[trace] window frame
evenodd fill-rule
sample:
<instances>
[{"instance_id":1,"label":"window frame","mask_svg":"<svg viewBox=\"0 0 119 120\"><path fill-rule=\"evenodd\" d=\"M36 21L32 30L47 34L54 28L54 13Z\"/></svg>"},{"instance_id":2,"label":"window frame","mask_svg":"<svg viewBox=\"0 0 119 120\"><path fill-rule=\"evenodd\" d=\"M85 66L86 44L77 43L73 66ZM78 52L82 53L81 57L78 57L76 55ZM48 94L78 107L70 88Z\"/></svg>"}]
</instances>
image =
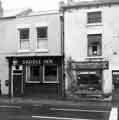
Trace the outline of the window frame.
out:
<instances>
[{"instance_id":1,"label":"window frame","mask_svg":"<svg viewBox=\"0 0 119 120\"><path fill-rule=\"evenodd\" d=\"M115 90L119 89L119 87L115 86L115 85L119 85L117 82L119 81L119 80L114 80L114 75L118 76L117 75L119 76L119 74L113 74L116 72L118 72L119 73L119 70L112 70L112 78L113 90ZM117 84L115 84L115 83L116 83Z\"/></svg>"},{"instance_id":2,"label":"window frame","mask_svg":"<svg viewBox=\"0 0 119 120\"><path fill-rule=\"evenodd\" d=\"M93 24L91 25L97 24L101 24L102 22L102 11L88 11L87 14L87 24L89 25ZM95 21L96 17L91 19L93 19L92 23L90 20L89 22L89 14L93 13L91 14L96 13L100 13L100 20L96 21L96 19Z\"/></svg>"},{"instance_id":3,"label":"window frame","mask_svg":"<svg viewBox=\"0 0 119 120\"><path fill-rule=\"evenodd\" d=\"M30 48L30 28L18 28L18 32L19 36L18 34L19 44L19 49L23 51L25 50L29 50ZM28 29L28 39L23 39L19 38L22 36L20 36L21 34L21 30L25 30L23 29ZM28 43L28 48L23 49L21 46L22 41L27 41Z\"/></svg>"},{"instance_id":4,"label":"window frame","mask_svg":"<svg viewBox=\"0 0 119 120\"><path fill-rule=\"evenodd\" d=\"M39 77L40 78L39 81L31 81L31 80L28 80L28 74L27 74L28 66L32 67L31 66L37 66L37 65L29 65L29 64L28 65L25 65L25 73L26 73L26 76L25 76L25 83L41 83L41 80L40 79L41 79L41 77ZM41 68L41 65L38 65ZM42 73L39 71L40 73ZM31 70L30 73L31 73ZM41 69L40 69L41 70Z\"/></svg>"},{"instance_id":5,"label":"window frame","mask_svg":"<svg viewBox=\"0 0 119 120\"><path fill-rule=\"evenodd\" d=\"M95 33L97 34L93 33L95 34L87 34L87 56L89 57L93 57L102 56L102 33ZM97 46L99 45L100 49L99 48L100 51L98 55L98 53L95 55L92 53L90 55L90 50L88 49L94 45L89 45L89 37L88 36L90 35L101 35L101 40L99 40L99 44ZM98 52L98 49L97 47L97 52Z\"/></svg>"},{"instance_id":6,"label":"window frame","mask_svg":"<svg viewBox=\"0 0 119 120\"><path fill-rule=\"evenodd\" d=\"M48 26L47 25L43 26L37 26L36 29L36 51L44 52L48 52L48 45L47 48L42 48L38 47L38 41L43 40L41 41L46 41L47 39L47 45L48 43ZM46 37L38 37L38 28L46 28Z\"/></svg>"},{"instance_id":7,"label":"window frame","mask_svg":"<svg viewBox=\"0 0 119 120\"><path fill-rule=\"evenodd\" d=\"M57 64L43 64L43 83L59 83L59 79L58 66ZM52 66L53 65L57 67L57 80L55 81L46 81L45 78L45 65Z\"/></svg>"}]
</instances>

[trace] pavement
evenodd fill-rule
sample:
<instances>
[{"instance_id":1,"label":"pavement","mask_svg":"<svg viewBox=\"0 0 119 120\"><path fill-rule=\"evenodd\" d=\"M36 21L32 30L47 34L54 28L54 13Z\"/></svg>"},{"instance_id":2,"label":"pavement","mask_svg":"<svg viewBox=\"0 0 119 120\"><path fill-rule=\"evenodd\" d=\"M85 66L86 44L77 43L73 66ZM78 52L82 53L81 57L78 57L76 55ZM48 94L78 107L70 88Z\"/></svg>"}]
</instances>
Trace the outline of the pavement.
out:
<instances>
[{"instance_id":1,"label":"pavement","mask_svg":"<svg viewBox=\"0 0 119 120\"><path fill-rule=\"evenodd\" d=\"M43 105L41 104L46 105L59 105L63 106L63 105L67 106L71 105L69 106L90 106L94 107L92 106L107 107L111 107L113 106L111 101L105 101L91 100L93 101L89 100L83 100L77 101L69 100L63 99L65 100L59 99L44 99L36 97L10 97L12 98L5 96L0 96L0 104L5 104L9 105L7 104L11 105L9 104L14 105L18 105L16 104L20 105L18 104L27 105L34 105L32 106L37 105Z\"/></svg>"}]
</instances>

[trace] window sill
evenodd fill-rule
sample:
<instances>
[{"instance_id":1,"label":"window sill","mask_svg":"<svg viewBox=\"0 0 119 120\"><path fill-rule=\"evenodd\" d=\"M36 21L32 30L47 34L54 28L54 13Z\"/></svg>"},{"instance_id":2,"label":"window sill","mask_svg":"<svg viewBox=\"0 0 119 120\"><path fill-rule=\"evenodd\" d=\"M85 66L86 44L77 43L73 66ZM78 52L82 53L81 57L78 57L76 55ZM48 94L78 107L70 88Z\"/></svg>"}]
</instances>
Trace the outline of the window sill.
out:
<instances>
[{"instance_id":1,"label":"window sill","mask_svg":"<svg viewBox=\"0 0 119 120\"><path fill-rule=\"evenodd\" d=\"M87 56L86 59L98 59L99 60L100 59L101 60L105 58L102 56Z\"/></svg>"},{"instance_id":2,"label":"window sill","mask_svg":"<svg viewBox=\"0 0 119 120\"><path fill-rule=\"evenodd\" d=\"M41 83L38 81L25 81L25 83Z\"/></svg>"},{"instance_id":3,"label":"window sill","mask_svg":"<svg viewBox=\"0 0 119 120\"><path fill-rule=\"evenodd\" d=\"M30 52L30 50L28 49L19 49L18 52Z\"/></svg>"},{"instance_id":4,"label":"window sill","mask_svg":"<svg viewBox=\"0 0 119 120\"><path fill-rule=\"evenodd\" d=\"M98 26L102 26L104 24L102 23L87 23L86 26L89 27Z\"/></svg>"},{"instance_id":5,"label":"window sill","mask_svg":"<svg viewBox=\"0 0 119 120\"><path fill-rule=\"evenodd\" d=\"M39 52L46 53L48 52L48 49L36 49L35 52Z\"/></svg>"},{"instance_id":6,"label":"window sill","mask_svg":"<svg viewBox=\"0 0 119 120\"><path fill-rule=\"evenodd\" d=\"M60 82L56 81L44 81L44 83L53 83L58 84Z\"/></svg>"}]
</instances>

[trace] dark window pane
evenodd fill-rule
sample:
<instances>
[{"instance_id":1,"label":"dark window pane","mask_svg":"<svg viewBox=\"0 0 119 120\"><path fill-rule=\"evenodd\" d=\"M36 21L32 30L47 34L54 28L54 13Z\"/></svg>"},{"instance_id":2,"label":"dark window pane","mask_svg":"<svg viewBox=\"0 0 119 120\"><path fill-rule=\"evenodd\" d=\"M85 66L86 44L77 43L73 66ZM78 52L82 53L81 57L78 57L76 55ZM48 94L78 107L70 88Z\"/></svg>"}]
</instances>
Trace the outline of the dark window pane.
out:
<instances>
[{"instance_id":1,"label":"dark window pane","mask_svg":"<svg viewBox=\"0 0 119 120\"><path fill-rule=\"evenodd\" d=\"M20 29L20 37L21 41L23 39L29 39L29 29L27 28L25 29Z\"/></svg>"},{"instance_id":2,"label":"dark window pane","mask_svg":"<svg viewBox=\"0 0 119 120\"><path fill-rule=\"evenodd\" d=\"M40 82L40 66L34 66L36 65L30 66L31 65L27 66L27 81L30 82L28 81L35 82Z\"/></svg>"},{"instance_id":3,"label":"dark window pane","mask_svg":"<svg viewBox=\"0 0 119 120\"><path fill-rule=\"evenodd\" d=\"M78 79L77 84L80 86L82 87L80 88L84 87L82 88L87 89L91 87L94 89L101 89L101 71L84 71L82 72L78 72L78 77L77 81Z\"/></svg>"},{"instance_id":4,"label":"dark window pane","mask_svg":"<svg viewBox=\"0 0 119 120\"><path fill-rule=\"evenodd\" d=\"M99 55L97 56L101 55L101 51L102 41L101 43L102 39L102 35L100 34L90 34L86 37L88 37L88 55L91 56L96 55L94 56Z\"/></svg>"},{"instance_id":5,"label":"dark window pane","mask_svg":"<svg viewBox=\"0 0 119 120\"><path fill-rule=\"evenodd\" d=\"M113 83L114 87L115 90L119 89L119 71L113 71L112 74Z\"/></svg>"},{"instance_id":6,"label":"dark window pane","mask_svg":"<svg viewBox=\"0 0 119 120\"><path fill-rule=\"evenodd\" d=\"M88 23L100 23L102 21L101 18L102 20L101 16L101 12L89 12L88 15Z\"/></svg>"},{"instance_id":7,"label":"dark window pane","mask_svg":"<svg viewBox=\"0 0 119 120\"><path fill-rule=\"evenodd\" d=\"M47 38L47 27L40 27L38 28L37 29L37 38Z\"/></svg>"},{"instance_id":8,"label":"dark window pane","mask_svg":"<svg viewBox=\"0 0 119 120\"><path fill-rule=\"evenodd\" d=\"M57 81L57 66L55 65L46 65L45 68L45 81L50 81L48 82L53 81Z\"/></svg>"}]
</instances>

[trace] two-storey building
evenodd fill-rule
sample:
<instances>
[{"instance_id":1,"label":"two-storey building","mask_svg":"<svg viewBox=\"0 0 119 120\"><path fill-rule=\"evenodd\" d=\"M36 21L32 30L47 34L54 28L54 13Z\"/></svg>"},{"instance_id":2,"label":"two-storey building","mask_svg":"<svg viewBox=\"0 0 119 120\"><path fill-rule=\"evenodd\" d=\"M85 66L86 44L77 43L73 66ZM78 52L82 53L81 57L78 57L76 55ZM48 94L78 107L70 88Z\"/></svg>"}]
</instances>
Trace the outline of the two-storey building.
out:
<instances>
[{"instance_id":1,"label":"two-storey building","mask_svg":"<svg viewBox=\"0 0 119 120\"><path fill-rule=\"evenodd\" d=\"M0 76L1 81L3 81L7 80L9 86L8 89L8 94L11 96L31 96L29 95L35 96L39 96L48 98L53 97L60 97L63 95L63 91L62 86L63 82L63 60L62 41L61 30L60 15L59 11L52 11L38 12L24 11L14 16L7 16L9 17L2 16L0 19L0 43L1 41L0 48L0 57L2 66L0 68Z\"/></svg>"},{"instance_id":2,"label":"two-storey building","mask_svg":"<svg viewBox=\"0 0 119 120\"><path fill-rule=\"evenodd\" d=\"M78 2L71 1L67 3L69 4L61 4L61 10L64 16L64 40L65 64L66 75L65 78L66 89L68 96L76 95L77 96L93 96L97 97L102 98L106 96L109 96L111 93L119 88L119 14L116 12L119 11L119 1L117 0L97 0L95 1L76 1Z\"/></svg>"}]
</instances>

